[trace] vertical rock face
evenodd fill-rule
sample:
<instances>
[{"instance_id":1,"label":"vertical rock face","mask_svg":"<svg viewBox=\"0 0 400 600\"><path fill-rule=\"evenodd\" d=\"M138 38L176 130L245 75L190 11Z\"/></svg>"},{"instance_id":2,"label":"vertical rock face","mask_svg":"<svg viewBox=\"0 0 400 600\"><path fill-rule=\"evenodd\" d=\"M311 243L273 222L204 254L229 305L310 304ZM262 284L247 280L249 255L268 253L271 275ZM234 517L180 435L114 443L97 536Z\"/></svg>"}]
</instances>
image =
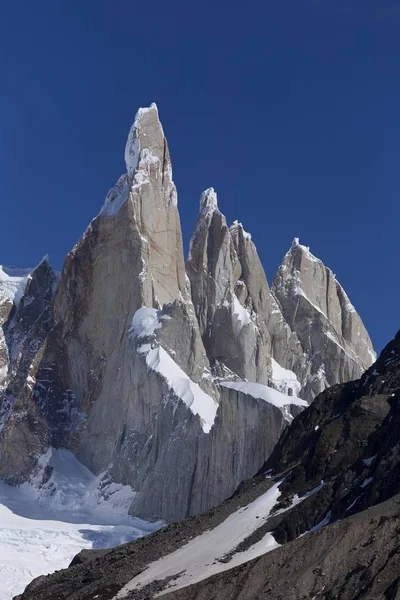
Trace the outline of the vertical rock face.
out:
<instances>
[{"instance_id":1,"label":"vertical rock face","mask_svg":"<svg viewBox=\"0 0 400 600\"><path fill-rule=\"evenodd\" d=\"M174 520L211 508L233 493L239 482L257 472L269 455L283 428L306 403L295 396L311 400L317 388L349 378L367 362L369 347L361 323L340 286L332 281L325 292L327 305L322 305L326 275L323 265L309 306L299 321L298 298L284 277L277 278L273 296L252 239L237 221L229 229L212 188L203 193L186 269L184 264L182 236L168 147L155 105L138 111L127 141L125 152L126 171L107 195L103 208L67 257L55 292L55 275L45 260L32 273L0 270L0 476L12 482L24 480L33 470L41 454L51 445L70 449L90 470L131 486L136 492L130 511L144 517ZM302 268L288 263L279 272L303 274ZM237 387L221 385L225 378ZM285 393L271 390L267 383ZM317 377L322 367L326 376Z\"/></svg>"},{"instance_id":2,"label":"vertical rock face","mask_svg":"<svg viewBox=\"0 0 400 600\"><path fill-rule=\"evenodd\" d=\"M306 395L314 396L324 389L336 383L358 378L374 361L376 357L370 338L362 322L343 289L331 271L304 246L300 245L296 238L291 248L284 258L273 283L273 292L282 309L283 314L291 328L297 335L305 352L311 357L310 364L311 370L306 379L305 384Z\"/></svg>"},{"instance_id":3,"label":"vertical rock face","mask_svg":"<svg viewBox=\"0 0 400 600\"><path fill-rule=\"evenodd\" d=\"M15 481L29 474L35 463L35 453L40 453L48 445L47 428L38 404L32 400L36 383L36 374L46 342L46 338L53 325L52 301L56 277L47 260L43 259L35 269L29 272L17 273L14 269L11 273L12 282L8 279L3 283L2 310L3 321L0 330L2 337L3 374L0 384L0 477L5 476Z\"/></svg>"},{"instance_id":4,"label":"vertical rock face","mask_svg":"<svg viewBox=\"0 0 400 600\"><path fill-rule=\"evenodd\" d=\"M186 267L191 284L192 297L207 355L217 375L231 375L231 371L241 378L267 384L273 377L271 357L276 358L284 367L293 368L295 364L300 370L303 353L299 340L289 329L275 300L270 291L265 273L250 235L245 232L241 224L236 222L228 229L225 218L219 211L215 191L211 188L202 194L200 202L200 211L190 245L190 252Z\"/></svg>"}]
</instances>

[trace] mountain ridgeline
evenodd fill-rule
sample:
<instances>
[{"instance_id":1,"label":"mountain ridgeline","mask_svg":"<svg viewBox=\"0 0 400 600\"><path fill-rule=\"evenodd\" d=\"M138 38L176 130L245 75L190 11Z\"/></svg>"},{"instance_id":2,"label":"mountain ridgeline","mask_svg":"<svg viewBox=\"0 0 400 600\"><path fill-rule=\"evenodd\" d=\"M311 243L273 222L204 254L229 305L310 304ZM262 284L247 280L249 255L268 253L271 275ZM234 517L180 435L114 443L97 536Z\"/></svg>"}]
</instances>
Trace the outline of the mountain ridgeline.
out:
<instances>
[{"instance_id":1,"label":"mountain ridgeline","mask_svg":"<svg viewBox=\"0 0 400 600\"><path fill-rule=\"evenodd\" d=\"M92 472L131 486L135 492L130 511L137 516L174 521L208 510L228 498L242 481L254 475L269 457L284 428L325 388L361 377L377 358L364 325L333 273L295 238L270 288L252 238L237 221L229 227L218 207L216 192L211 188L201 194L200 208L186 264L169 150L155 105L139 110L129 133L125 151L126 171L107 195L103 207L69 255L58 278L45 258L33 271L0 268L0 477L15 485L37 474L41 457L50 446L70 449Z\"/></svg>"}]
</instances>

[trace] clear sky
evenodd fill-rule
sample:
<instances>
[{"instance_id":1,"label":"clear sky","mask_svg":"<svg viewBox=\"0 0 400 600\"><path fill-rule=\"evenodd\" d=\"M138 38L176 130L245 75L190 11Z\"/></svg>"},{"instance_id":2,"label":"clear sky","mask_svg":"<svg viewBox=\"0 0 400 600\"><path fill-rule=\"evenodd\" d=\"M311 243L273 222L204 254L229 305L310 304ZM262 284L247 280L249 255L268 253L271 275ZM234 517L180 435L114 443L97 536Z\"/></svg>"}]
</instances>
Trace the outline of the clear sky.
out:
<instances>
[{"instance_id":1,"label":"clear sky","mask_svg":"<svg viewBox=\"0 0 400 600\"><path fill-rule=\"evenodd\" d=\"M213 186L218 193L220 207L230 222L238 218L254 238L270 282L294 235L334 271L362 316L378 351L400 328L398 305L400 293L398 259L400 151L400 0L282 0L191 2L187 0L139 2L132 0L26 0L0 3L0 263L31 267L49 252L52 264L60 270L65 256L100 209L107 192L124 170L123 155L126 137L137 108L156 101L170 146L186 248L194 224L201 190Z\"/></svg>"}]
</instances>

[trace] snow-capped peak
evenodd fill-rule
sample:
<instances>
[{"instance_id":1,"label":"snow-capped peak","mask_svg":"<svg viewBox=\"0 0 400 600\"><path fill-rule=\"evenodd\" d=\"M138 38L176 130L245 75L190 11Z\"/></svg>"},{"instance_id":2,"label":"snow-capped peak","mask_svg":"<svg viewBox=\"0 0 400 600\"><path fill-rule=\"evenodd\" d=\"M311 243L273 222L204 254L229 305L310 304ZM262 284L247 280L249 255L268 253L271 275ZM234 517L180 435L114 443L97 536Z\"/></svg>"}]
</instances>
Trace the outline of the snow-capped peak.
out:
<instances>
[{"instance_id":1,"label":"snow-capped peak","mask_svg":"<svg viewBox=\"0 0 400 600\"><path fill-rule=\"evenodd\" d=\"M125 162L128 175L131 179L139 163L141 150L142 150L140 141L141 135L147 135L142 132L143 123L143 119L145 115L151 112L155 112L157 126L159 127L163 136L163 132L161 122L159 121L157 105L153 102L150 107L143 108L139 108L137 112L132 126L128 135L125 150Z\"/></svg>"},{"instance_id":2,"label":"snow-capped peak","mask_svg":"<svg viewBox=\"0 0 400 600\"><path fill-rule=\"evenodd\" d=\"M232 232L236 231L240 231L244 234L243 235L246 240L251 241L252 237L250 233L247 232L244 228L242 223L237 220L235 220L232 224L230 228L231 233Z\"/></svg>"},{"instance_id":3,"label":"snow-capped peak","mask_svg":"<svg viewBox=\"0 0 400 600\"><path fill-rule=\"evenodd\" d=\"M204 218L211 214L215 211L219 210L218 206L217 195L213 187L210 187L204 191L201 195L200 202L200 213Z\"/></svg>"}]
</instances>

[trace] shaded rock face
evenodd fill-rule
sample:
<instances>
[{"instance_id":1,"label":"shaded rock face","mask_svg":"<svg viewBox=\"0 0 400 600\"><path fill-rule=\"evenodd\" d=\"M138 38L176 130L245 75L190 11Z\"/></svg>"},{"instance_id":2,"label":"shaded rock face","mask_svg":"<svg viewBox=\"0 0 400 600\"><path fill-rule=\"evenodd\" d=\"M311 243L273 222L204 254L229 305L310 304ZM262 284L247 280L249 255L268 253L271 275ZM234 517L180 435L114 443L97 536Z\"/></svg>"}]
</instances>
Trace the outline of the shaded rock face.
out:
<instances>
[{"instance_id":1,"label":"shaded rock face","mask_svg":"<svg viewBox=\"0 0 400 600\"><path fill-rule=\"evenodd\" d=\"M370 338L360 318L343 289L330 270L295 239L291 248L284 258L273 283L273 292L290 327L296 334L304 350L310 357L310 371L303 380L306 396L314 396L326 388L337 383L357 379L374 361L376 357Z\"/></svg>"},{"instance_id":2,"label":"shaded rock face","mask_svg":"<svg viewBox=\"0 0 400 600\"><path fill-rule=\"evenodd\" d=\"M32 399L36 385L36 377L47 336L53 325L53 316L52 301L56 277L45 258L33 271L24 277L18 285L22 286L21 297L4 298L1 309L2 321L2 349L0 353L3 358L3 377L0 387L0 477L6 477L17 482L28 475L35 463L35 454L39 454L48 445L47 428L39 407Z\"/></svg>"},{"instance_id":3,"label":"shaded rock face","mask_svg":"<svg viewBox=\"0 0 400 600\"><path fill-rule=\"evenodd\" d=\"M234 549L233 556L256 544L269 530L281 546L245 563L177 590L168 590L179 578L179 572L163 579L158 578L121 596L131 600L158 597L161 591L170 600L290 598L354 599L359 598L386 600L396 598L399 592L400 472L399 433L400 405L400 334L387 346L375 364L358 381L335 386L324 392L286 428L260 475L242 484L235 495L212 511L167 527L145 538L110 551L103 555L96 553L74 561L75 566L35 582L20 596L21 600L56 598L61 592L67 600L93 599L109 600L115 597L126 584L145 572L149 564L178 551L181 558L185 556L186 548L204 533L214 529L239 510L243 516L254 501L278 483L281 494L269 515L252 535ZM268 469L270 479L264 475Z\"/></svg>"},{"instance_id":4,"label":"shaded rock face","mask_svg":"<svg viewBox=\"0 0 400 600\"><path fill-rule=\"evenodd\" d=\"M173 521L211 508L232 494L239 483L257 472L269 455L286 424L299 408L295 399L276 405L242 392L219 387L220 379L245 379L267 385L280 365L296 373L306 398L311 401L317 387L308 383L320 366L309 359L314 346L306 346L302 329L285 312L280 294L272 295L254 244L239 222L228 228L211 187L203 195L186 268L184 263L182 237L169 151L155 105L138 111L125 148L126 171L108 193L102 210L67 257L55 292L55 275L45 261L31 274L0 272L0 424L0 476L11 482L23 481L32 473L41 454L51 445L70 449L95 474L106 471L113 480L130 485L137 492L130 512L145 517ZM353 358L364 349L359 320L345 307L341 321L341 335L353 340ZM351 377L351 363L339 351L339 359L334 352L324 354L324 363L332 359L331 380L336 383ZM344 292L338 292L341 307L347 302ZM317 339L325 322L315 325ZM326 378L317 383L321 388L329 382ZM354 341L359 331L362 339Z\"/></svg>"}]
</instances>

